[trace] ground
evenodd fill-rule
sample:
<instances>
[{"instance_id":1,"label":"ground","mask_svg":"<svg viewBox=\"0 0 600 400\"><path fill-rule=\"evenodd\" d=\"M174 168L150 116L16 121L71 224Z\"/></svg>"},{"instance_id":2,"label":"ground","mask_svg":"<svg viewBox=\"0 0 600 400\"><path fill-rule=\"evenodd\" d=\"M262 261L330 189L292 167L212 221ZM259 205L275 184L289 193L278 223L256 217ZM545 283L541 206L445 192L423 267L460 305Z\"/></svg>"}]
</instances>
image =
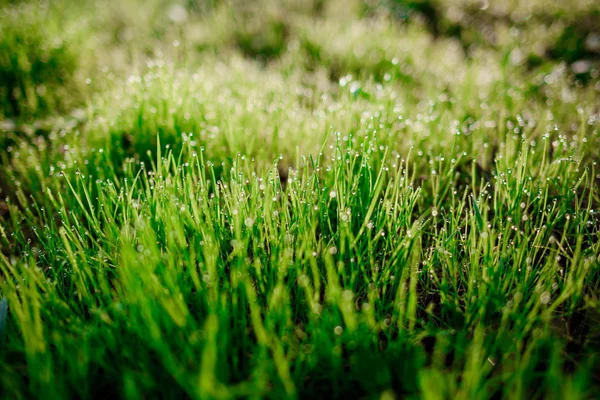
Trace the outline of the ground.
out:
<instances>
[{"instance_id":1,"label":"ground","mask_svg":"<svg viewBox=\"0 0 600 400\"><path fill-rule=\"evenodd\" d=\"M344 0L30 1L0 1L0 397L5 398L228 398L570 398L600 397L600 6L596 1Z\"/></svg>"}]
</instances>

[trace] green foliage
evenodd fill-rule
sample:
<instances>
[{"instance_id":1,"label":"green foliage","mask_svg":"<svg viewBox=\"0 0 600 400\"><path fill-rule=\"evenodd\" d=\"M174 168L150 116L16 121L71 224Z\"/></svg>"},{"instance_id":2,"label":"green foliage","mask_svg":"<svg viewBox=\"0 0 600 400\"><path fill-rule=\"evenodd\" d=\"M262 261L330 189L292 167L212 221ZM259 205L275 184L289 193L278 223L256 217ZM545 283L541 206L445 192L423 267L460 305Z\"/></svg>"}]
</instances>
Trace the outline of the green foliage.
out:
<instances>
[{"instance_id":1,"label":"green foliage","mask_svg":"<svg viewBox=\"0 0 600 400\"><path fill-rule=\"evenodd\" d=\"M81 32L76 32L72 23L60 23L62 15L51 6L41 7L27 4L0 10L0 114L9 117L22 117L46 115L51 112L67 110L81 100L80 89L77 85L75 75L81 63L81 40L75 36Z\"/></svg>"},{"instance_id":2,"label":"green foliage","mask_svg":"<svg viewBox=\"0 0 600 400\"><path fill-rule=\"evenodd\" d=\"M106 394L124 398L525 398L598 398L600 311L600 145L597 71L591 66L584 81L566 64L545 54L570 20L589 6L545 8L530 0L531 25L521 24L522 4L511 6L515 21L503 19L497 4L471 13L477 21L492 19L497 30L490 36L474 24L475 41L433 27L417 15L434 6L442 27L452 14L457 27L465 23L454 14L474 8L466 3L395 2L410 9L401 19L382 4L337 1L236 3L214 1L171 3L158 0L141 9L138 2L82 3L64 12L73 17L91 9L88 26L62 30L57 9L4 4L1 15L24 15L27 23L2 25L1 53L28 55L7 69L27 87L46 86L45 97L19 98L16 122L1 120L0 189L0 323L4 332L0 350L0 398L91 398ZM91 83L76 102L65 92L89 73ZM27 66L46 53L57 60L36 69ZM546 25L542 13L554 13L565 26ZM16 116L9 97L4 97L3 116ZM59 53L46 46L60 39ZM67 33L76 31L88 36L75 39Z\"/></svg>"}]
</instances>

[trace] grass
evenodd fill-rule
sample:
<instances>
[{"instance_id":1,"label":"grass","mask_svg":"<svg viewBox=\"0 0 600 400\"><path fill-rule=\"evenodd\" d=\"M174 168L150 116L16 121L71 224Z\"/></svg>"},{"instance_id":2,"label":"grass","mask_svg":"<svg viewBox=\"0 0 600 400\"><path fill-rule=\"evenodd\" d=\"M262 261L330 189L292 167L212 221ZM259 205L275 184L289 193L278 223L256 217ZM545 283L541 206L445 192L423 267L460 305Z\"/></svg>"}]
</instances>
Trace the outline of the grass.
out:
<instances>
[{"instance_id":1,"label":"grass","mask_svg":"<svg viewBox=\"0 0 600 400\"><path fill-rule=\"evenodd\" d=\"M24 119L41 116L52 112L68 110L81 99L81 85L76 76L82 63L78 53L85 51L84 40L78 36L83 22L60 24L64 16L61 11L51 6L41 7L28 4L24 4L18 7L3 8L0 14L0 21L2 40L0 44L0 78L2 85L0 92L0 113L5 116Z\"/></svg>"},{"instance_id":2,"label":"grass","mask_svg":"<svg viewBox=\"0 0 600 400\"><path fill-rule=\"evenodd\" d=\"M386 2L296 1L150 3L109 1L102 5L64 0L52 6L1 2L1 21L0 60L0 88L0 251L0 398L93 398L109 394L121 398L592 398L600 396L600 156L597 25L598 9L594 2L522 2L486 8L467 2ZM27 16L16 24L15 13ZM72 29L58 29L65 20Z\"/></svg>"}]
</instances>

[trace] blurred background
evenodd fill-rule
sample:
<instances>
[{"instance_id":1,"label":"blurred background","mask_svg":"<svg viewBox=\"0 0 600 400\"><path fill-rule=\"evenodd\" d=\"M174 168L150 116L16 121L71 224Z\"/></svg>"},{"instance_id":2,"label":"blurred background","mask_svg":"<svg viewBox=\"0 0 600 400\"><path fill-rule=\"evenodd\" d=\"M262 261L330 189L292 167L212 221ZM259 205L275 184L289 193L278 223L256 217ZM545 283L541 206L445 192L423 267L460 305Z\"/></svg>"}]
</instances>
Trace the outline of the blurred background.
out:
<instances>
[{"instance_id":1,"label":"blurred background","mask_svg":"<svg viewBox=\"0 0 600 400\"><path fill-rule=\"evenodd\" d=\"M0 2L0 120L31 121L52 114L68 112L85 104L92 94L145 67L149 59L189 66L199 65L209 59L225 61L235 57L243 57L284 75L300 74L304 83L322 88L348 74L377 80L402 79L410 90L424 86L423 81L431 79L443 90L451 90L452 83L467 69L466 63L488 64L489 79L496 79L495 72L504 64L510 65L510 73L526 78L534 91L543 90L544 81L533 77L546 75L559 65L574 85L585 85L597 78L600 55L600 5L594 0L471 1L467 0L278 0L237 1L201 0L174 1L160 0L4 1Z\"/></svg>"}]
</instances>

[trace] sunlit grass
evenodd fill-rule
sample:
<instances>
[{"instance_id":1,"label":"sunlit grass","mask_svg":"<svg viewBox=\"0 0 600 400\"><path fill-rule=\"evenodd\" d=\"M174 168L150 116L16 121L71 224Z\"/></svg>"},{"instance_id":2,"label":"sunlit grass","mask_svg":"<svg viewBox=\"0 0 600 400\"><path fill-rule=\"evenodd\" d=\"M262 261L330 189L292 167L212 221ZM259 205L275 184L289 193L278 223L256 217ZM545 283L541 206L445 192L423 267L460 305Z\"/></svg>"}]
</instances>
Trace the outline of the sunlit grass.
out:
<instances>
[{"instance_id":1,"label":"sunlit grass","mask_svg":"<svg viewBox=\"0 0 600 400\"><path fill-rule=\"evenodd\" d=\"M176 4L157 1L138 12L133 3L80 4L64 11L85 37L64 44L45 67L68 61L73 80L56 79L60 74L39 75L19 64L0 64L0 72L20 78L23 86L45 85L44 96L2 98L0 195L0 394L7 398L49 397L200 398L403 398L592 398L598 396L600 336L600 232L598 72L591 59L585 74L573 73L573 65L543 53L537 67L526 61L538 45L551 49L562 28L545 22L546 11L568 24L594 6L583 2L541 10L537 2L510 5L515 21L507 21L499 5L474 12L477 18L493 18L496 29L491 42L483 31L472 40L433 29L422 4L416 3L266 2L260 6L215 2ZM14 49L35 61L46 44L61 36L54 13L52 29L36 27L34 17L0 38L1 55ZM458 11L436 1L442 28ZM518 16L529 11L536 25L527 27ZM5 5L1 16L30 9ZM71 85L79 88L78 97L63 102ZM19 34L40 39L22 47ZM557 33L535 41L538 32ZM470 13L467 1L459 11Z\"/></svg>"}]
</instances>

